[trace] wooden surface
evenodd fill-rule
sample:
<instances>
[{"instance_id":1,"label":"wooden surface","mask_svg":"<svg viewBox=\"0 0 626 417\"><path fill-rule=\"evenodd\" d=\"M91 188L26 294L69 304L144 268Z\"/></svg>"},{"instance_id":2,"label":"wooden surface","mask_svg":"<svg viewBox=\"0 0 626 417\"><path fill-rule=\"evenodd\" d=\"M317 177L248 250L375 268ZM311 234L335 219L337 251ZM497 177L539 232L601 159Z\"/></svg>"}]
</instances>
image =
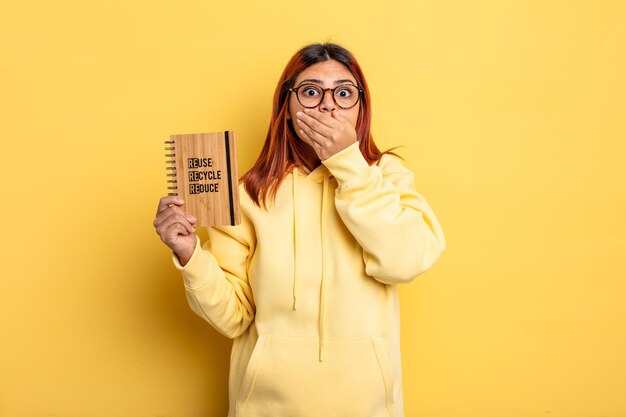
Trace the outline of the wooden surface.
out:
<instances>
[{"instance_id":1,"label":"wooden surface","mask_svg":"<svg viewBox=\"0 0 626 417\"><path fill-rule=\"evenodd\" d=\"M177 195L185 201L184 210L197 218L196 226L225 225L235 225L240 223L237 163L235 141L235 135L233 131L223 132L218 132L183 134L170 135L170 141L166 141L167 159L168 185L171 195Z\"/></svg>"}]
</instances>

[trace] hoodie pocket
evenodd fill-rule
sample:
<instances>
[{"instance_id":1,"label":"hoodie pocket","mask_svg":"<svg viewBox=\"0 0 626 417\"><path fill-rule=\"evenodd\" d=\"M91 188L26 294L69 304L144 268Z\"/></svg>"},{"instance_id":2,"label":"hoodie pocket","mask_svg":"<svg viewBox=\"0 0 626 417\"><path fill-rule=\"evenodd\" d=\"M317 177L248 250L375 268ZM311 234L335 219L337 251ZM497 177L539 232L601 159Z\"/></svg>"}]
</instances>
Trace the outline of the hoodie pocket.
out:
<instances>
[{"instance_id":1,"label":"hoodie pocket","mask_svg":"<svg viewBox=\"0 0 626 417\"><path fill-rule=\"evenodd\" d=\"M308 417L316 416L367 417L390 417L393 413L393 384L389 360L382 341L378 338L354 339L324 339L324 361L319 362L319 343L318 338L265 335L259 337L247 367L236 400L237 416L242 417L256 417L272 415Z\"/></svg>"}]
</instances>

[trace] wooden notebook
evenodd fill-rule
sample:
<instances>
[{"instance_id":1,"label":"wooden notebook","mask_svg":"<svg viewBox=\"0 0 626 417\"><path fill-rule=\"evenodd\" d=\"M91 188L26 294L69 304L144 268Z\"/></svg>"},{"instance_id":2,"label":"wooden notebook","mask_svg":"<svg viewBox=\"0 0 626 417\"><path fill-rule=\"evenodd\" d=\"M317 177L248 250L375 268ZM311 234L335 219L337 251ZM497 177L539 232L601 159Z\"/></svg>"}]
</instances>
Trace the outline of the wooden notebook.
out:
<instances>
[{"instance_id":1,"label":"wooden notebook","mask_svg":"<svg viewBox=\"0 0 626 417\"><path fill-rule=\"evenodd\" d=\"M170 140L165 142L165 150L171 151L166 156L166 167L169 186L169 195L177 195L186 202L181 208L187 213L197 217L196 226L229 225L235 225L240 223L240 216L235 136L233 130L220 132L181 134L170 135Z\"/></svg>"}]
</instances>

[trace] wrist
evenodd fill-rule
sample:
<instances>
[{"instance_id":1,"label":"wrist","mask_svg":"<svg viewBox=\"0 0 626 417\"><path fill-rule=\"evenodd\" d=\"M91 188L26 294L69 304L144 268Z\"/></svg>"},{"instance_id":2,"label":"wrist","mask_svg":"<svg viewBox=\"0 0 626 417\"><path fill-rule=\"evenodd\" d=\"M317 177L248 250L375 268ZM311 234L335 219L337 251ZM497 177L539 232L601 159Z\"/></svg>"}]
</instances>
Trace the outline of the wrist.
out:
<instances>
[{"instance_id":1,"label":"wrist","mask_svg":"<svg viewBox=\"0 0 626 417\"><path fill-rule=\"evenodd\" d=\"M175 252L174 252L178 258L179 262L180 262L181 266L185 266L188 263L191 258L193 254L193 251L182 253Z\"/></svg>"}]
</instances>

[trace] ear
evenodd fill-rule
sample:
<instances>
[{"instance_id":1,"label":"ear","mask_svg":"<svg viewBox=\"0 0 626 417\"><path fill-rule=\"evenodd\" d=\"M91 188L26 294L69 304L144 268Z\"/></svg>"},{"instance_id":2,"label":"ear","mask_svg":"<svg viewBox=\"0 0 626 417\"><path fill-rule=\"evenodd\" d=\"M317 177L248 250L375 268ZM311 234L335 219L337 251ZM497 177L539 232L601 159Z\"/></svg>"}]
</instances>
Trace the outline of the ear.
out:
<instances>
[{"instance_id":1,"label":"ear","mask_svg":"<svg viewBox=\"0 0 626 417\"><path fill-rule=\"evenodd\" d=\"M286 119L289 120L291 119L291 117L289 112L287 112Z\"/></svg>"}]
</instances>

